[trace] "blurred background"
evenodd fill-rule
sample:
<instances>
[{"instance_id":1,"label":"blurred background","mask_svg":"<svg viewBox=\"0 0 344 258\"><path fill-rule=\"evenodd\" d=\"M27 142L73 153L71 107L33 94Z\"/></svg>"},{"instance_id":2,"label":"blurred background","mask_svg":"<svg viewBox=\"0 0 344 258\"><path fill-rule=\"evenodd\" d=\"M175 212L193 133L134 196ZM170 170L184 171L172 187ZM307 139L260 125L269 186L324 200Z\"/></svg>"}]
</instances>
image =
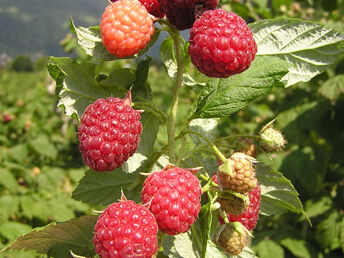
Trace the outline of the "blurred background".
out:
<instances>
[{"instance_id":1,"label":"blurred background","mask_svg":"<svg viewBox=\"0 0 344 258\"><path fill-rule=\"evenodd\" d=\"M63 111L56 106L55 85L47 73L46 64L49 56L72 56L77 60L92 61L77 45L75 37L69 31L69 18L73 17L75 24L83 26L97 25L108 1L72 0L0 0L0 229L0 249L19 236L36 227L43 226L53 221L65 221L91 212L89 207L70 198L71 192L86 171L79 152L76 131L78 122L63 115ZM307 83L301 83L286 89L274 89L269 95L250 104L247 108L220 122L218 136L258 133L264 124L277 116L276 128L282 131L288 141L285 153L272 155L272 160L262 154L258 157L271 165L292 181L312 222L311 228L302 215L288 214L270 217L261 216L252 244L259 257L343 257L344 252L344 62L342 57L333 66ZM293 17L320 22L344 31L344 0L302 0L298 1L284 0L225 0L220 2L225 9L236 12L249 22L264 18ZM159 62L159 46L165 35L161 35L160 39L147 54L153 57L149 78L155 103L166 110L163 91L169 90L171 84ZM103 71L110 71L116 67L135 66L135 59L100 63ZM182 110L190 105L190 88L183 91L180 106ZM37 257L33 252L3 253L7 257ZM230 151L233 142L222 142L222 149ZM162 127L157 145L162 144L166 133ZM188 33L184 32L185 39Z\"/></svg>"}]
</instances>

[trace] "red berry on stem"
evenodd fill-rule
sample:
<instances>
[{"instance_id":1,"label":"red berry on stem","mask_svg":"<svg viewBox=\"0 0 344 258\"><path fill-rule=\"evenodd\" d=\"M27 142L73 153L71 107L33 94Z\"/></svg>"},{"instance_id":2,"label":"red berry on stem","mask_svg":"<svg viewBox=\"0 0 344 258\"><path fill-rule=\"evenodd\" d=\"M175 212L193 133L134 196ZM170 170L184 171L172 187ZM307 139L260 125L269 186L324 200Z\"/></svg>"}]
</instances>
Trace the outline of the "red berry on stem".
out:
<instances>
[{"instance_id":1,"label":"red berry on stem","mask_svg":"<svg viewBox=\"0 0 344 258\"><path fill-rule=\"evenodd\" d=\"M119 58L123 58L137 54L140 50L144 49L151 39L151 37L154 33L154 28L152 19L144 6L137 0L119 0L108 6L105 9L100 26L103 43L108 52Z\"/></svg>"},{"instance_id":2,"label":"red berry on stem","mask_svg":"<svg viewBox=\"0 0 344 258\"><path fill-rule=\"evenodd\" d=\"M79 143L79 147L85 162L91 169L98 171L110 171L119 167L131 156L136 152L140 139L140 135L142 131L142 126L140 120L140 112L131 108L131 94L129 91L127 97L123 100L119 98L110 97L106 99L99 99L94 103L88 106L82 116L78 130Z\"/></svg>"},{"instance_id":3,"label":"red berry on stem","mask_svg":"<svg viewBox=\"0 0 344 258\"><path fill-rule=\"evenodd\" d=\"M152 213L147 208L132 201L123 201L121 202L111 204L99 217L94 229L95 233L93 239L96 253L101 257L151 257L156 253L158 245L157 244L157 240L158 226Z\"/></svg>"},{"instance_id":4,"label":"red berry on stem","mask_svg":"<svg viewBox=\"0 0 344 258\"><path fill-rule=\"evenodd\" d=\"M160 8L159 4L157 0L139 0L145 7L150 14L158 18L163 18L165 15ZM115 2L119 0L110 0L111 2Z\"/></svg>"},{"instance_id":5,"label":"red berry on stem","mask_svg":"<svg viewBox=\"0 0 344 258\"><path fill-rule=\"evenodd\" d=\"M196 19L205 11L215 9L219 2L218 0L158 0L160 5L161 10L166 13L167 18L169 22L173 25L179 30L183 30L191 28Z\"/></svg>"},{"instance_id":6,"label":"red berry on stem","mask_svg":"<svg viewBox=\"0 0 344 258\"><path fill-rule=\"evenodd\" d=\"M261 196L261 191L259 186L257 183L257 186L249 193L249 197L250 203L248 208L247 211L240 215L228 214L227 215L228 218L230 222L236 222L234 221L240 222L249 230L253 230L256 226L259 215Z\"/></svg>"},{"instance_id":7,"label":"red berry on stem","mask_svg":"<svg viewBox=\"0 0 344 258\"><path fill-rule=\"evenodd\" d=\"M148 176L144 183L141 197L143 205L149 203L149 209L154 215L161 231L170 235L174 235L188 231L190 227L196 220L200 209L201 187L198 179L192 173L185 169L175 167L169 169L163 170L159 172L155 172Z\"/></svg>"},{"instance_id":8,"label":"red berry on stem","mask_svg":"<svg viewBox=\"0 0 344 258\"><path fill-rule=\"evenodd\" d=\"M190 32L190 40L189 52L193 63L200 72L210 77L226 78L231 75L240 73L247 69L256 56L257 48L252 32L241 17L234 13L228 13L224 10L218 9L204 12L200 18L196 20Z\"/></svg>"}]
</instances>

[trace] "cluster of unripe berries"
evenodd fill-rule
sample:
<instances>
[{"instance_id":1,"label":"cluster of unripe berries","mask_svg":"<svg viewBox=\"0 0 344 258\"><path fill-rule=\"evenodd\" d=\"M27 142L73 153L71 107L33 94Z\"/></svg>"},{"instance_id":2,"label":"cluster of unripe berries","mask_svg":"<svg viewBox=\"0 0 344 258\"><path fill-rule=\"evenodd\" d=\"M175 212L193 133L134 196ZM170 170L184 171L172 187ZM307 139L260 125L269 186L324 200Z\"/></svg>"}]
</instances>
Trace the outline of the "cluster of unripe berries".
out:
<instances>
[{"instance_id":1,"label":"cluster of unripe berries","mask_svg":"<svg viewBox=\"0 0 344 258\"><path fill-rule=\"evenodd\" d=\"M234 74L240 73L247 69L255 57L257 51L257 47L251 31L248 27L243 19L234 13L229 13L222 9L215 9L220 0L111 0L112 4L106 7L100 26L103 43L108 52L119 58L127 57L136 54L147 46L155 30L153 24L153 22L166 16L168 22L179 30L191 29L189 40L190 44L188 48L192 63L196 66L199 71L210 77L224 78Z\"/></svg>"},{"instance_id":2,"label":"cluster of unripe berries","mask_svg":"<svg viewBox=\"0 0 344 258\"><path fill-rule=\"evenodd\" d=\"M256 226L259 215L261 195L260 187L256 178L256 172L254 167L256 160L257 148L253 141L246 139L239 140L245 147L239 151L234 153L227 159L223 161L219 160L219 169L212 179L215 184L217 184L220 190L220 197L216 200L220 203L220 207L226 217L219 220L223 223L228 222L217 230L219 231L215 240L226 252L236 255L240 253L247 243L249 236L248 231L252 231Z\"/></svg>"}]
</instances>

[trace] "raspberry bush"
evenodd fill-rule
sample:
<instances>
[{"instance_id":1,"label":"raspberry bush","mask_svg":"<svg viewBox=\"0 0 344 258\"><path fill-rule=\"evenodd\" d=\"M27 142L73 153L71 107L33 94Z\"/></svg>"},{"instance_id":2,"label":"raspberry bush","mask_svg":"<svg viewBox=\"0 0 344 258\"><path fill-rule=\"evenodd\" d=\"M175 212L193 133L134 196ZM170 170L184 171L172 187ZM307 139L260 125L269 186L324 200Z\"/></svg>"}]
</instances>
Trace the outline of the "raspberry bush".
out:
<instances>
[{"instance_id":1,"label":"raspberry bush","mask_svg":"<svg viewBox=\"0 0 344 258\"><path fill-rule=\"evenodd\" d=\"M255 100L275 90L308 81L335 62L338 55L343 52L344 35L331 28L313 22L287 18L264 19L248 24L238 15L218 5L218 1L158 1L118 0L108 4L98 25L88 28L76 27L71 19L71 30L76 36L78 44L89 57L76 62L71 58L51 57L48 64L49 75L56 81L56 92L59 98L58 106L79 122L78 134L80 150L85 163L89 168L72 194L73 199L87 204L99 211L61 223L53 223L22 236L8 246L7 250L31 249L55 257L79 256L122 257L224 257L232 255L256 257L250 245L259 216L279 215L288 211L301 214L310 222L294 187L286 177L271 166L264 157L273 151L283 151L287 141L276 129L271 137L273 122L258 125L261 133L245 135L233 133L219 137L221 119L235 115ZM145 53L156 41L162 31L169 35L160 45L160 57L169 79L159 93L163 95L163 104L154 100L157 88L151 87L149 71L151 60ZM189 41L182 38L179 31L191 27ZM232 144L226 145L228 139Z\"/></svg>"}]
</instances>

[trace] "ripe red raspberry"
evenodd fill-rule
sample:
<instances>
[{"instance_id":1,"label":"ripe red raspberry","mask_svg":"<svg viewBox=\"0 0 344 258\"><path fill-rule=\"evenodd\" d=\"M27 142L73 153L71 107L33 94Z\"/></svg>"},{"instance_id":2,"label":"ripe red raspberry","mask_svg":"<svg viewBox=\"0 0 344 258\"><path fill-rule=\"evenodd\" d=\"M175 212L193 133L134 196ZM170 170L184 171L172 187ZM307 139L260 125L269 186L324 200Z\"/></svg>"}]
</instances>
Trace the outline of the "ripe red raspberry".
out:
<instances>
[{"instance_id":1,"label":"ripe red raspberry","mask_svg":"<svg viewBox=\"0 0 344 258\"><path fill-rule=\"evenodd\" d=\"M95 250L98 255L103 258L110 257L151 257L157 252L157 240L158 226L152 213L143 206L131 201L123 201L121 202L111 204L99 217L94 229L95 233L93 238L93 242L95 246Z\"/></svg>"},{"instance_id":2,"label":"ripe red raspberry","mask_svg":"<svg viewBox=\"0 0 344 258\"><path fill-rule=\"evenodd\" d=\"M231 75L240 73L247 69L255 57L257 51L257 47L251 31L242 18L234 13L228 13L224 10L218 9L204 12L202 16L196 20L190 32L190 40L189 52L193 63L200 72L210 77L226 78Z\"/></svg>"},{"instance_id":3,"label":"ripe red raspberry","mask_svg":"<svg viewBox=\"0 0 344 258\"><path fill-rule=\"evenodd\" d=\"M161 11L159 4L157 0L139 0L145 7L150 14L158 18L162 18L166 15ZM110 0L111 2L115 2L119 0Z\"/></svg>"},{"instance_id":4,"label":"ripe red raspberry","mask_svg":"<svg viewBox=\"0 0 344 258\"><path fill-rule=\"evenodd\" d=\"M256 174L255 170L252 165L253 158L249 156L238 152L231 155L229 162L231 165L231 169L230 174L224 171L221 171L221 165L217 174L218 178L218 183L222 188L227 189L243 194L250 192L254 188L256 187L257 183Z\"/></svg>"},{"instance_id":5,"label":"ripe red raspberry","mask_svg":"<svg viewBox=\"0 0 344 258\"><path fill-rule=\"evenodd\" d=\"M200 208L201 189L199 181L192 173L185 169L174 167L176 168L165 169L159 172L155 172L148 176L144 183L141 198L143 204L150 203L150 210L154 215L161 231L170 235L174 235L188 231L191 225L196 221Z\"/></svg>"},{"instance_id":6,"label":"ripe red raspberry","mask_svg":"<svg viewBox=\"0 0 344 258\"><path fill-rule=\"evenodd\" d=\"M120 58L131 56L137 53L141 50L145 48L154 32L153 22L145 7L137 0L119 0L106 7L105 11L103 15L100 27L103 43L108 52Z\"/></svg>"},{"instance_id":7,"label":"ripe red raspberry","mask_svg":"<svg viewBox=\"0 0 344 258\"><path fill-rule=\"evenodd\" d=\"M253 230L256 226L259 215L261 196L261 191L258 183L257 186L249 193L249 197L250 203L248 208L247 211L240 215L228 214L227 215L228 218L230 222L234 222L236 221L240 222L249 230Z\"/></svg>"},{"instance_id":8,"label":"ripe red raspberry","mask_svg":"<svg viewBox=\"0 0 344 258\"><path fill-rule=\"evenodd\" d=\"M167 18L169 22L173 25L179 30L190 29L195 21L204 11L209 10L215 9L219 2L219 0L158 0L160 5L161 10L166 13Z\"/></svg>"},{"instance_id":9,"label":"ripe red raspberry","mask_svg":"<svg viewBox=\"0 0 344 258\"><path fill-rule=\"evenodd\" d=\"M245 246L247 242L247 235L245 231L243 230L237 230L230 225L232 224L225 224L227 225L223 225L223 229L219 236L218 240L218 244L228 253L234 255L238 255L242 251Z\"/></svg>"},{"instance_id":10,"label":"ripe red raspberry","mask_svg":"<svg viewBox=\"0 0 344 258\"><path fill-rule=\"evenodd\" d=\"M127 96L124 100L118 98L110 97L106 99L99 99L88 106L82 116L78 130L79 134L79 148L87 165L94 170L99 171L111 171L121 166L128 158L134 154L140 141L140 135L142 131L142 126L140 121L140 111L131 109L131 97L130 90Z\"/></svg>"}]
</instances>

